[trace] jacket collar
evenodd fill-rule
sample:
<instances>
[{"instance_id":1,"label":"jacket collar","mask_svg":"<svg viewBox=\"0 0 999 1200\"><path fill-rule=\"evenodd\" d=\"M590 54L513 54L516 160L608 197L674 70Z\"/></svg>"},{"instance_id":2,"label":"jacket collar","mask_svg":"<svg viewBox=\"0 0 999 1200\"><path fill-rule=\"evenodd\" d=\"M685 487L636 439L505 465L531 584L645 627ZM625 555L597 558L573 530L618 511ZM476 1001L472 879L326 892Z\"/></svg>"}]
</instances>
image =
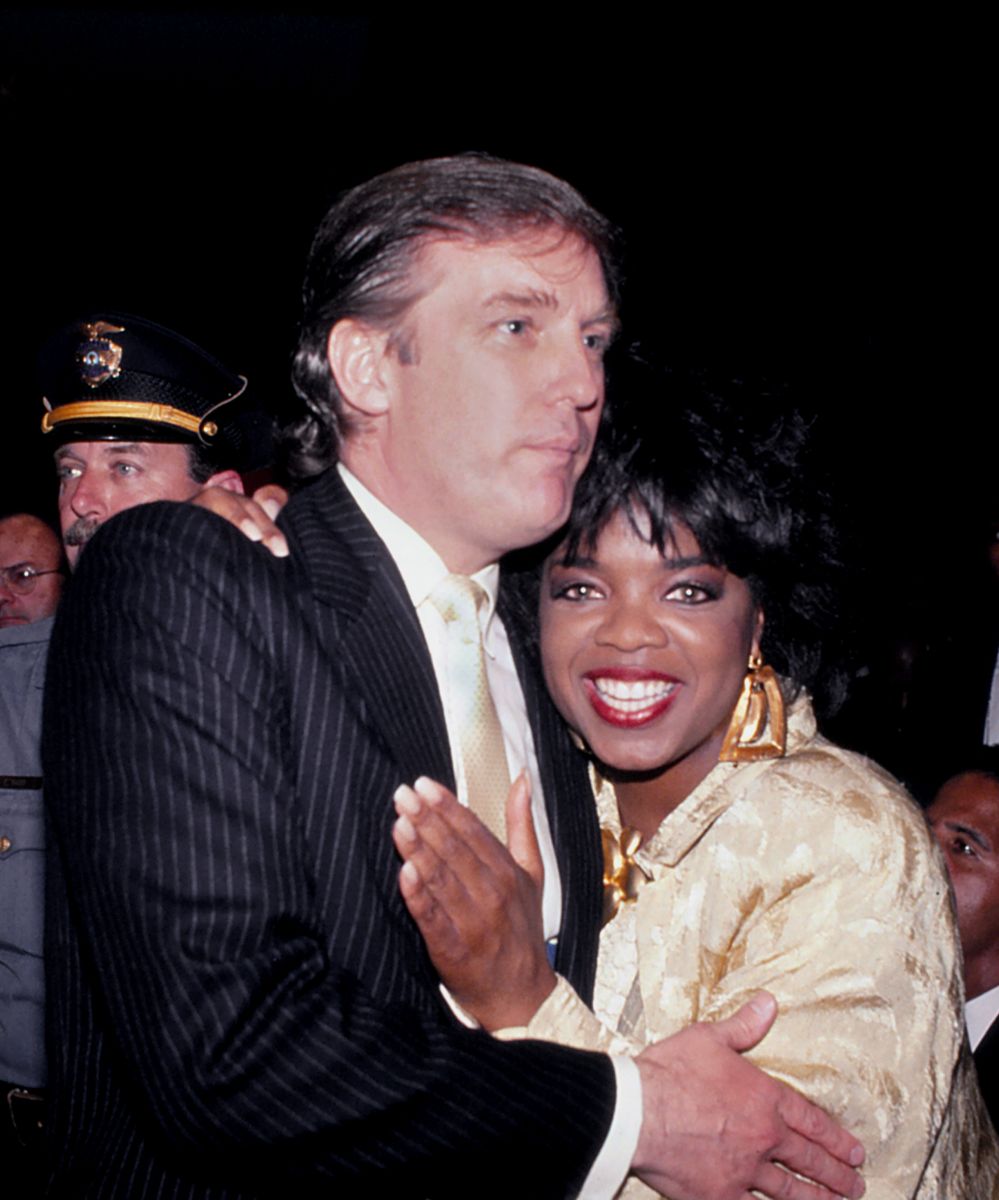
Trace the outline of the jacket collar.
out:
<instances>
[{"instance_id":1,"label":"jacket collar","mask_svg":"<svg viewBox=\"0 0 999 1200\"><path fill-rule=\"evenodd\" d=\"M719 762L682 802L663 820L658 829L638 851L634 859L652 876L660 872L663 866L674 868L700 840L708 830L756 780L762 774L772 769L781 759L764 759L753 763ZM788 736L785 758L794 756L808 747L816 737L816 724L809 697L803 691L791 705L788 714ZM591 780L596 800L600 825L620 834L621 826L613 785L605 780L591 766Z\"/></svg>"},{"instance_id":2,"label":"jacket collar","mask_svg":"<svg viewBox=\"0 0 999 1200\"><path fill-rule=\"evenodd\" d=\"M366 716L402 769L399 782L411 782L419 773L427 773L454 789L454 779L442 706L429 654L415 611L397 567L334 469L328 471L298 492L282 515L300 588L332 611L328 621L320 621L319 632L331 660L345 673L345 687L354 693L364 706Z\"/></svg>"}]
</instances>

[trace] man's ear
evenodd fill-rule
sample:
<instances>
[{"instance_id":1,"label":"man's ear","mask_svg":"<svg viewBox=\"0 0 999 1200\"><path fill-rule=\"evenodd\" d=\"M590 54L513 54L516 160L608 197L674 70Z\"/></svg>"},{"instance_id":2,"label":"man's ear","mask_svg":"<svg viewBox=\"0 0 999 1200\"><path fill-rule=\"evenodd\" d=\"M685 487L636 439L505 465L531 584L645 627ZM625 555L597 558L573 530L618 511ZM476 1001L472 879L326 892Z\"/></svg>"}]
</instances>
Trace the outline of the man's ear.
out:
<instances>
[{"instance_id":1,"label":"man's ear","mask_svg":"<svg viewBox=\"0 0 999 1200\"><path fill-rule=\"evenodd\" d=\"M241 495L245 494L242 478L235 470L229 469L213 474L201 487L215 487Z\"/></svg>"},{"instance_id":2,"label":"man's ear","mask_svg":"<svg viewBox=\"0 0 999 1200\"><path fill-rule=\"evenodd\" d=\"M339 391L347 405L359 413L368 416L377 416L387 411L389 403L388 391L385 384L383 365L389 339L388 333L376 329L354 318L344 318L336 323L330 331L327 346L328 361Z\"/></svg>"}]
</instances>

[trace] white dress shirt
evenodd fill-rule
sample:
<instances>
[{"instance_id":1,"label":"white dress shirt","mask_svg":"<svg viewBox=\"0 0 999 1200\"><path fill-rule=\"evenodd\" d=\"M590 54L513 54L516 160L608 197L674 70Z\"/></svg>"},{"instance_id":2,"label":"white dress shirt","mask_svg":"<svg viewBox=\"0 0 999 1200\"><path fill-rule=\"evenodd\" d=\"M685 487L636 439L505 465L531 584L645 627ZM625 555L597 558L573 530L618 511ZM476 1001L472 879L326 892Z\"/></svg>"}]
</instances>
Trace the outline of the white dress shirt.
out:
<instances>
[{"instance_id":1,"label":"white dress shirt","mask_svg":"<svg viewBox=\"0 0 999 1200\"><path fill-rule=\"evenodd\" d=\"M495 611L499 577L499 564L490 565L471 577L485 589L490 601L480 611L488 683L500 722L511 780L526 768L530 780L532 815L544 866L543 917L545 936L549 939L558 935L561 920L562 892L529 720L505 628ZM464 771L454 748L459 745L457 718L449 704L446 663L446 627L443 617L429 600L430 592L451 572L426 540L374 495L341 462L337 468L348 490L388 551L399 570L425 636L445 714L459 801L467 805ZM638 1070L632 1058L612 1055L617 1087L615 1112L608 1134L579 1195L580 1200L609 1200L623 1182L638 1142L642 1116L641 1085Z\"/></svg>"},{"instance_id":2,"label":"white dress shirt","mask_svg":"<svg viewBox=\"0 0 999 1200\"><path fill-rule=\"evenodd\" d=\"M966 1020L968 1036L971 1048L974 1053L983 1038L999 1015L999 985L966 1002Z\"/></svg>"},{"instance_id":3,"label":"white dress shirt","mask_svg":"<svg viewBox=\"0 0 999 1200\"><path fill-rule=\"evenodd\" d=\"M530 780L532 813L544 867L543 922L546 939L557 936L561 920L562 894L554 846L547 817L534 744L524 700L505 628L495 611L500 569L495 563L472 576L485 590L489 602L479 610L488 682L502 730L511 782L526 768ZM341 464L338 469L348 489L388 550L400 572L426 639L444 711L460 803L469 804L463 766L454 749L461 743L458 735L460 714L454 713L448 691L446 622L429 598L435 587L451 573L435 550L415 531L372 494Z\"/></svg>"},{"instance_id":4,"label":"white dress shirt","mask_svg":"<svg viewBox=\"0 0 999 1200\"><path fill-rule=\"evenodd\" d=\"M999 744L999 655L997 655L993 676L983 735L983 745L994 745Z\"/></svg>"}]
</instances>

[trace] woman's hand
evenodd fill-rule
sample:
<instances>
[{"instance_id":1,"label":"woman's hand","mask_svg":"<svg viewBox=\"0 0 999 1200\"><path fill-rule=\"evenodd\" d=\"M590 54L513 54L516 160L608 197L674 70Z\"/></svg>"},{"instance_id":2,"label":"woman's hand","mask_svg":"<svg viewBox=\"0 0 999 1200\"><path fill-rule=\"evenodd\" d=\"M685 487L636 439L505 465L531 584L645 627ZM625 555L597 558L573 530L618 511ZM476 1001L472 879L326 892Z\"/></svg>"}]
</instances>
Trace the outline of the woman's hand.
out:
<instances>
[{"instance_id":1,"label":"woman's hand","mask_svg":"<svg viewBox=\"0 0 999 1200\"><path fill-rule=\"evenodd\" d=\"M290 553L286 539L275 523L279 513L288 500L288 492L277 484L268 484L258 489L251 498L227 488L218 486L204 487L191 499L192 503L215 513L235 526L252 541L262 542L274 557L286 557Z\"/></svg>"},{"instance_id":2,"label":"woman's hand","mask_svg":"<svg viewBox=\"0 0 999 1200\"><path fill-rule=\"evenodd\" d=\"M555 985L555 975L547 960L541 912L543 869L530 810L530 788L525 772L512 785L507 804L508 851L446 788L426 778L417 779L413 789L402 785L393 796L399 816L393 831L394 843L404 862L400 875L400 892L420 930L437 971L454 999L487 1030L527 1024Z\"/></svg>"}]
</instances>

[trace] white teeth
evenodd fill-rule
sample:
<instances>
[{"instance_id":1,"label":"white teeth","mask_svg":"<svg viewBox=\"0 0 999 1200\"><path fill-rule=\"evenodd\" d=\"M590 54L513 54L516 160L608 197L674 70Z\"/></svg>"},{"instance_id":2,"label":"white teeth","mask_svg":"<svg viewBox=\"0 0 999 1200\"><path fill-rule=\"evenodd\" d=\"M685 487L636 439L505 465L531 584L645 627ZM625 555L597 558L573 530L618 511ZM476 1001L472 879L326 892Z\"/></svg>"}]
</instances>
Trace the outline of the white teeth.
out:
<instances>
[{"instance_id":1,"label":"white teeth","mask_svg":"<svg viewBox=\"0 0 999 1200\"><path fill-rule=\"evenodd\" d=\"M604 702L617 711L628 713L638 712L659 702L675 690L677 684L659 679L628 681L615 678L599 677L592 679L595 687Z\"/></svg>"}]
</instances>

